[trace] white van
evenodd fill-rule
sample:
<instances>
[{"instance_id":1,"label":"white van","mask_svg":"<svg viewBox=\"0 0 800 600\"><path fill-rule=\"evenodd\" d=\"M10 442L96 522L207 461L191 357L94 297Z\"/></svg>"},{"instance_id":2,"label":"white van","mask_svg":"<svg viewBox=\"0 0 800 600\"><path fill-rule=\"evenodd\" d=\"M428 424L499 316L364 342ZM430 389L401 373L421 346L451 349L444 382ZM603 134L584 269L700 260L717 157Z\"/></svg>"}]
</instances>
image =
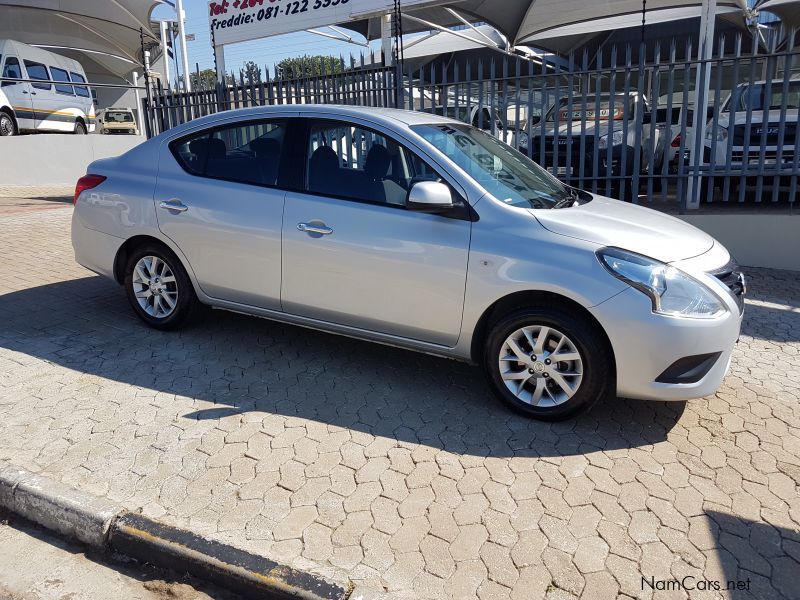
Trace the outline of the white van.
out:
<instances>
[{"instance_id":1,"label":"white van","mask_svg":"<svg viewBox=\"0 0 800 600\"><path fill-rule=\"evenodd\" d=\"M61 82L65 83L44 83L4 81L0 84L0 136L7 136L26 131L72 132L78 134L85 134L95 130L95 111L85 72L78 61L12 40L0 40L0 72L3 78L13 78Z\"/></svg>"}]
</instances>

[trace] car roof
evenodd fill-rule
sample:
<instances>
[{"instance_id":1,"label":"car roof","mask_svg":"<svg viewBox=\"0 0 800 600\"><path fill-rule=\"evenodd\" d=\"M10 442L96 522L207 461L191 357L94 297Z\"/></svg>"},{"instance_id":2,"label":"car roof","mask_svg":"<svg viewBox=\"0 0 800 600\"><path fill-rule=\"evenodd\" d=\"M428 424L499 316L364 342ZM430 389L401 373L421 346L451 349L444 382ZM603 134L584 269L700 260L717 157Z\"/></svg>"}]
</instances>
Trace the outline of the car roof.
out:
<instances>
[{"instance_id":1,"label":"car roof","mask_svg":"<svg viewBox=\"0 0 800 600\"><path fill-rule=\"evenodd\" d=\"M360 117L367 117L375 122L389 126L395 126L399 123L406 126L437 123L463 123L452 119L433 114L390 108L382 108L346 105L316 104L290 104L286 105L275 105L229 110L198 118L165 132L171 134L178 133L200 126L211 126L218 122L234 120L240 118L263 117L292 114L297 114L301 116L309 114L319 114L335 118Z\"/></svg>"}]
</instances>

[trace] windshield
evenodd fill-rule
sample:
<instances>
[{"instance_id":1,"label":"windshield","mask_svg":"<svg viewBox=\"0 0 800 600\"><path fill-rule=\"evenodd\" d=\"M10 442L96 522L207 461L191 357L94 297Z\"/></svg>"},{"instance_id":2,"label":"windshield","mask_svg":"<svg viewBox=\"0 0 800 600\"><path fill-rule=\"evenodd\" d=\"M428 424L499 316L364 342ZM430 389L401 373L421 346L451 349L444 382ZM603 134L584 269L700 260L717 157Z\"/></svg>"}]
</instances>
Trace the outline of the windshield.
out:
<instances>
[{"instance_id":1,"label":"windshield","mask_svg":"<svg viewBox=\"0 0 800 600\"><path fill-rule=\"evenodd\" d=\"M787 94L784 94L784 82L774 82L769 87L764 83L737 87L732 99L736 110L745 110L749 108L756 111L767 110L796 109L800 107L800 80L788 81ZM731 111L731 101L726 106L727 111Z\"/></svg>"},{"instance_id":2,"label":"windshield","mask_svg":"<svg viewBox=\"0 0 800 600\"><path fill-rule=\"evenodd\" d=\"M630 98L621 95L613 97L613 108L612 104L612 98L608 96L600 97L599 104L596 98L588 96L584 104L582 97L573 97L571 108L569 98L561 98L558 104L551 109L547 118L547 122L553 122L557 119L561 122L565 121L599 120L622 120L630 103Z\"/></svg>"},{"instance_id":3,"label":"windshield","mask_svg":"<svg viewBox=\"0 0 800 600\"><path fill-rule=\"evenodd\" d=\"M124 111L107 111L104 120L108 122L119 122L126 123L133 122L133 117L132 113Z\"/></svg>"},{"instance_id":4,"label":"windshield","mask_svg":"<svg viewBox=\"0 0 800 600\"><path fill-rule=\"evenodd\" d=\"M468 125L456 124L431 124L412 126L413 130L454 162L497 199L509 205L527 208L552 208L560 201L571 196L570 189L556 179L529 158L481 130Z\"/></svg>"}]
</instances>

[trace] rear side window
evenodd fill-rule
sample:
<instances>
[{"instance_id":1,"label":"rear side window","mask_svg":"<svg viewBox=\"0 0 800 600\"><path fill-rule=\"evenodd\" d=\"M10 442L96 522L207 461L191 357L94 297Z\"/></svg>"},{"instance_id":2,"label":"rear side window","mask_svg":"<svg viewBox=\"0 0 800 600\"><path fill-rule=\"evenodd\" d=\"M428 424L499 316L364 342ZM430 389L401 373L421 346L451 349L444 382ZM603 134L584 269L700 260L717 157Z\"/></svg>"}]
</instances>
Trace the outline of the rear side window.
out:
<instances>
[{"instance_id":1,"label":"rear side window","mask_svg":"<svg viewBox=\"0 0 800 600\"><path fill-rule=\"evenodd\" d=\"M172 152L179 164L188 172L194 175L210 178L273 187L278 185L280 162L287 124L286 120L252 122L212 129L173 142L170 146Z\"/></svg>"},{"instance_id":2,"label":"rear side window","mask_svg":"<svg viewBox=\"0 0 800 600\"><path fill-rule=\"evenodd\" d=\"M48 80L50 79L47 68L44 64L28 60L24 60L25 67L28 73L29 78L33 80ZM48 83L32 83L33 87L38 89L49 90L53 87Z\"/></svg>"},{"instance_id":3,"label":"rear side window","mask_svg":"<svg viewBox=\"0 0 800 600\"><path fill-rule=\"evenodd\" d=\"M89 91L86 86L75 85L74 87L75 93L79 96L86 97L90 97ZM70 72L70 78L72 82L77 83L85 83L86 79L81 75L74 72Z\"/></svg>"},{"instance_id":4,"label":"rear side window","mask_svg":"<svg viewBox=\"0 0 800 600\"><path fill-rule=\"evenodd\" d=\"M4 77L21 79L22 75L19 60L15 57L7 57L6 60L2 75ZM21 82L4 81L2 83L2 87L15 85Z\"/></svg>"},{"instance_id":5,"label":"rear side window","mask_svg":"<svg viewBox=\"0 0 800 600\"><path fill-rule=\"evenodd\" d=\"M67 71L56 67L50 67L51 76L54 81L61 81L68 82L70 81L69 76ZM73 86L60 84L55 84L56 92L64 94L74 95Z\"/></svg>"}]
</instances>

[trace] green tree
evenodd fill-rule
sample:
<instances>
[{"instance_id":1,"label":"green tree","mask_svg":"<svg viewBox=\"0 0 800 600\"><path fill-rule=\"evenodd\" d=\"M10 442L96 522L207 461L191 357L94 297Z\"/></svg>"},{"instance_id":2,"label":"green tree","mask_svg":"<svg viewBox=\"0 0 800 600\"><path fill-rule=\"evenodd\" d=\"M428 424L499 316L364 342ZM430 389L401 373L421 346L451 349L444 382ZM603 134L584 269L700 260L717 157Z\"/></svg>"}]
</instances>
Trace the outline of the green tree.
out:
<instances>
[{"instance_id":1,"label":"green tree","mask_svg":"<svg viewBox=\"0 0 800 600\"><path fill-rule=\"evenodd\" d=\"M214 89L216 84L216 74L214 69L204 69L199 72L199 77L196 71L190 73L190 81L193 90L207 90ZM225 79L228 84L233 83L232 77L226 74ZM184 80L181 75L179 78L180 84Z\"/></svg>"},{"instance_id":2,"label":"green tree","mask_svg":"<svg viewBox=\"0 0 800 600\"><path fill-rule=\"evenodd\" d=\"M245 83L259 84L262 80L262 70L255 62L251 60L246 62L243 70L243 74Z\"/></svg>"},{"instance_id":3,"label":"green tree","mask_svg":"<svg viewBox=\"0 0 800 600\"><path fill-rule=\"evenodd\" d=\"M315 55L317 56L306 55L298 57L283 59L275 67L277 79L296 79L334 73L341 73L344 69L344 63L343 59L331 56Z\"/></svg>"}]
</instances>

